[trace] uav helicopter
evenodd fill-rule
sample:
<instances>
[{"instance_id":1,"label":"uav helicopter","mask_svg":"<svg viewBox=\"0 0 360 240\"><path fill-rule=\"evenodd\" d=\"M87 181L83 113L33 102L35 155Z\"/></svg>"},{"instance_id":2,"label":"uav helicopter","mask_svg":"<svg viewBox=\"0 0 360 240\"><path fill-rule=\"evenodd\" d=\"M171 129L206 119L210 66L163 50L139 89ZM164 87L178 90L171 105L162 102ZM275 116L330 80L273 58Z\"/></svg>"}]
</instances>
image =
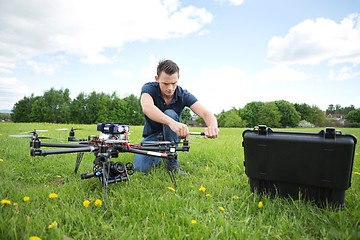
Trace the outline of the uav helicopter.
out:
<instances>
[{"instance_id":1,"label":"uav helicopter","mask_svg":"<svg viewBox=\"0 0 360 240\"><path fill-rule=\"evenodd\" d=\"M62 154L77 153L77 157L74 171L76 175L85 152L89 152L95 155L92 171L81 174L81 179L87 179L97 177L101 181L104 191L104 211L106 211L106 198L108 185L113 183L127 181L129 180L129 176L134 173L134 168L132 162L124 164L120 161L116 162L112 161L112 158L118 158L120 153L126 152L163 158L169 161L176 161L178 151L189 152L190 147L188 140L183 140L179 143L172 141L164 141L161 135L158 136L158 141L142 142L139 144L130 144L129 135L129 126L122 123L114 122L97 123L97 130L101 133L97 136L92 134L86 139L77 139L75 136L75 128L67 129L57 129L60 130L69 130L68 143L56 143L42 142L41 139L52 139L54 138L40 136L37 134L48 130L36 130L29 132L33 135L9 135L12 137L23 137L30 138L30 153L32 157ZM174 173L168 169L168 173L176 188L176 183ZM204 135L204 132L191 132L190 135ZM42 149L42 147L51 147L57 149ZM180 148L178 144L182 145Z\"/></svg>"}]
</instances>

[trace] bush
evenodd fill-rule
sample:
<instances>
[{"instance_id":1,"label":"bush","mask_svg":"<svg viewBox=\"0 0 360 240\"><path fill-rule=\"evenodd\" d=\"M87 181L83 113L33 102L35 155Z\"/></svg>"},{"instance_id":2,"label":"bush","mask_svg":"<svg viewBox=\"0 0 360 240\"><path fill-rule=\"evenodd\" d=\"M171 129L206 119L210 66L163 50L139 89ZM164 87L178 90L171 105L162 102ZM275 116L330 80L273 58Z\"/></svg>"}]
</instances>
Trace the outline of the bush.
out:
<instances>
[{"instance_id":1,"label":"bush","mask_svg":"<svg viewBox=\"0 0 360 240\"><path fill-rule=\"evenodd\" d=\"M314 124L311 123L305 120L301 120L298 124L298 127L309 128L310 127L314 127Z\"/></svg>"}]
</instances>

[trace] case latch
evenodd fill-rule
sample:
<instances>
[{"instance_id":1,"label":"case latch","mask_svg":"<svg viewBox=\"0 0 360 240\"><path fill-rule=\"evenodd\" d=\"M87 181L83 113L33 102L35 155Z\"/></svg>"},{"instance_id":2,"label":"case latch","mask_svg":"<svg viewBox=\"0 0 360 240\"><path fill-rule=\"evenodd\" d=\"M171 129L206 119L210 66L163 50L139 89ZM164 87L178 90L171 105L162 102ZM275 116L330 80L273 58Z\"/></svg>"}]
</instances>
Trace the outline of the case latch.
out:
<instances>
[{"instance_id":1,"label":"case latch","mask_svg":"<svg viewBox=\"0 0 360 240\"><path fill-rule=\"evenodd\" d=\"M335 128L332 128L328 127L327 129L326 127L325 138L335 138L336 134L336 132Z\"/></svg>"},{"instance_id":2,"label":"case latch","mask_svg":"<svg viewBox=\"0 0 360 240\"><path fill-rule=\"evenodd\" d=\"M259 135L267 135L267 126L265 125L259 125L255 127L255 131L256 129L259 133Z\"/></svg>"}]
</instances>

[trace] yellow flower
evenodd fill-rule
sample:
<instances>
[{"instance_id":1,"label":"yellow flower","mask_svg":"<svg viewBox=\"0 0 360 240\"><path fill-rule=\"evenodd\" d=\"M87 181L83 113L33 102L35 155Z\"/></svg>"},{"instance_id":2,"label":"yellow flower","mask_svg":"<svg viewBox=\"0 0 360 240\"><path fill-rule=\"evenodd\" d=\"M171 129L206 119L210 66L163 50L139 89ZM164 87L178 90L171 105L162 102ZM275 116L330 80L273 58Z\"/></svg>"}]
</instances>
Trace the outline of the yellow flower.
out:
<instances>
[{"instance_id":1,"label":"yellow flower","mask_svg":"<svg viewBox=\"0 0 360 240\"><path fill-rule=\"evenodd\" d=\"M175 189L171 187L168 187L169 190L174 191L175 191Z\"/></svg>"},{"instance_id":2,"label":"yellow flower","mask_svg":"<svg viewBox=\"0 0 360 240\"><path fill-rule=\"evenodd\" d=\"M199 191L205 192L206 188L205 189L202 185L199 189Z\"/></svg>"},{"instance_id":3,"label":"yellow flower","mask_svg":"<svg viewBox=\"0 0 360 240\"><path fill-rule=\"evenodd\" d=\"M11 201L9 200L3 199L2 201L1 199L1 204L6 205L6 204L10 205L11 203Z\"/></svg>"},{"instance_id":4,"label":"yellow flower","mask_svg":"<svg viewBox=\"0 0 360 240\"><path fill-rule=\"evenodd\" d=\"M102 201L99 199L98 198L95 202L95 206L102 206Z\"/></svg>"},{"instance_id":5,"label":"yellow flower","mask_svg":"<svg viewBox=\"0 0 360 240\"><path fill-rule=\"evenodd\" d=\"M51 193L50 195L49 193L49 198L57 198L57 194L55 193Z\"/></svg>"},{"instance_id":6,"label":"yellow flower","mask_svg":"<svg viewBox=\"0 0 360 240\"><path fill-rule=\"evenodd\" d=\"M211 194L206 194L206 197L211 197Z\"/></svg>"},{"instance_id":7,"label":"yellow flower","mask_svg":"<svg viewBox=\"0 0 360 240\"><path fill-rule=\"evenodd\" d=\"M194 220L192 220L191 222L192 224L196 224L198 223Z\"/></svg>"},{"instance_id":8,"label":"yellow flower","mask_svg":"<svg viewBox=\"0 0 360 240\"><path fill-rule=\"evenodd\" d=\"M209 169L208 165L207 167L206 165L205 171L208 171Z\"/></svg>"},{"instance_id":9,"label":"yellow flower","mask_svg":"<svg viewBox=\"0 0 360 240\"><path fill-rule=\"evenodd\" d=\"M17 207L19 205L16 203L17 202L13 203L13 206Z\"/></svg>"},{"instance_id":10,"label":"yellow flower","mask_svg":"<svg viewBox=\"0 0 360 240\"><path fill-rule=\"evenodd\" d=\"M61 176L59 175L56 176L57 178L61 178Z\"/></svg>"},{"instance_id":11,"label":"yellow flower","mask_svg":"<svg viewBox=\"0 0 360 240\"><path fill-rule=\"evenodd\" d=\"M49 225L48 228L49 229L54 228L52 227L57 227L58 225L56 221L55 221Z\"/></svg>"},{"instance_id":12,"label":"yellow flower","mask_svg":"<svg viewBox=\"0 0 360 240\"><path fill-rule=\"evenodd\" d=\"M33 236L28 239L30 240L41 240L41 238L34 236Z\"/></svg>"},{"instance_id":13,"label":"yellow flower","mask_svg":"<svg viewBox=\"0 0 360 240\"><path fill-rule=\"evenodd\" d=\"M235 199L239 199L239 197L237 196L232 197Z\"/></svg>"},{"instance_id":14,"label":"yellow flower","mask_svg":"<svg viewBox=\"0 0 360 240\"><path fill-rule=\"evenodd\" d=\"M263 203L260 201L258 204L258 208L262 208L263 207Z\"/></svg>"},{"instance_id":15,"label":"yellow flower","mask_svg":"<svg viewBox=\"0 0 360 240\"><path fill-rule=\"evenodd\" d=\"M354 174L359 175L360 175L360 173L358 172L354 172Z\"/></svg>"},{"instance_id":16,"label":"yellow flower","mask_svg":"<svg viewBox=\"0 0 360 240\"><path fill-rule=\"evenodd\" d=\"M223 207L219 207L220 210L224 212L224 208Z\"/></svg>"},{"instance_id":17,"label":"yellow flower","mask_svg":"<svg viewBox=\"0 0 360 240\"><path fill-rule=\"evenodd\" d=\"M187 164L190 164L190 162L187 162Z\"/></svg>"},{"instance_id":18,"label":"yellow flower","mask_svg":"<svg viewBox=\"0 0 360 240\"><path fill-rule=\"evenodd\" d=\"M30 216L27 216L26 219L29 220L30 220Z\"/></svg>"},{"instance_id":19,"label":"yellow flower","mask_svg":"<svg viewBox=\"0 0 360 240\"><path fill-rule=\"evenodd\" d=\"M356 155L359 155L359 153L356 153Z\"/></svg>"},{"instance_id":20,"label":"yellow flower","mask_svg":"<svg viewBox=\"0 0 360 240\"><path fill-rule=\"evenodd\" d=\"M0 159L0 162L3 162L3 159Z\"/></svg>"},{"instance_id":21,"label":"yellow flower","mask_svg":"<svg viewBox=\"0 0 360 240\"><path fill-rule=\"evenodd\" d=\"M88 207L90 203L90 201L86 200L83 202L83 206Z\"/></svg>"},{"instance_id":22,"label":"yellow flower","mask_svg":"<svg viewBox=\"0 0 360 240\"><path fill-rule=\"evenodd\" d=\"M24 202L25 200L25 202L29 200L30 198L27 196L26 195L23 199Z\"/></svg>"}]
</instances>

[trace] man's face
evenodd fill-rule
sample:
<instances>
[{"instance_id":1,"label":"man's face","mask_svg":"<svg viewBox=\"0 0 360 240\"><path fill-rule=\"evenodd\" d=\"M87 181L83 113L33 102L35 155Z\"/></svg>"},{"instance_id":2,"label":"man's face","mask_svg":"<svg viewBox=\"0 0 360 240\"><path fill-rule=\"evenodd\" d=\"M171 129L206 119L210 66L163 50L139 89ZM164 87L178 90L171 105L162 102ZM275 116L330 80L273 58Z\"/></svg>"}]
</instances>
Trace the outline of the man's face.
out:
<instances>
[{"instance_id":1,"label":"man's face","mask_svg":"<svg viewBox=\"0 0 360 240\"><path fill-rule=\"evenodd\" d=\"M160 76L161 77L155 76L156 82L158 82L160 87L161 93L164 98L169 98L173 97L174 94L178 83L179 75L178 73L175 73L171 75L166 74L165 72L161 72Z\"/></svg>"}]
</instances>

